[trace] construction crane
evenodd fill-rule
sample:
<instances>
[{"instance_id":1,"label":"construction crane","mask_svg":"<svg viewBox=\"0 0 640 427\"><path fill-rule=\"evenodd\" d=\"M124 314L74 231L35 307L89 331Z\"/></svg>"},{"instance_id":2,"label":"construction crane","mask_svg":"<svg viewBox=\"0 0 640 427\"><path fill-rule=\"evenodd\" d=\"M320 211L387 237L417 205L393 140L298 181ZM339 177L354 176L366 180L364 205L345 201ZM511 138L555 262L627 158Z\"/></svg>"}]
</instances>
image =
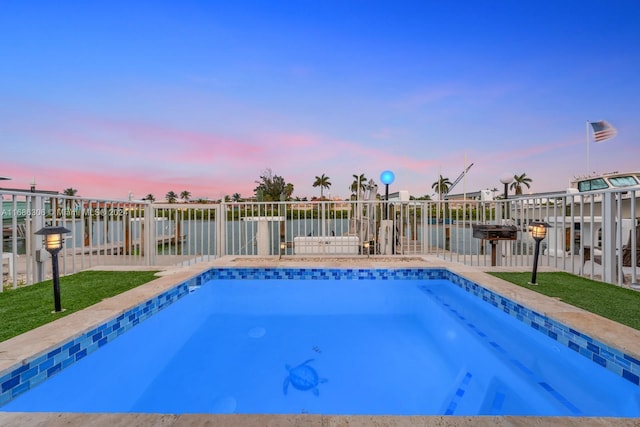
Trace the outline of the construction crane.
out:
<instances>
[{"instance_id":1,"label":"construction crane","mask_svg":"<svg viewBox=\"0 0 640 427\"><path fill-rule=\"evenodd\" d=\"M444 196L448 194L462 179L474 164L472 162L453 182L451 185L443 195Z\"/></svg>"}]
</instances>

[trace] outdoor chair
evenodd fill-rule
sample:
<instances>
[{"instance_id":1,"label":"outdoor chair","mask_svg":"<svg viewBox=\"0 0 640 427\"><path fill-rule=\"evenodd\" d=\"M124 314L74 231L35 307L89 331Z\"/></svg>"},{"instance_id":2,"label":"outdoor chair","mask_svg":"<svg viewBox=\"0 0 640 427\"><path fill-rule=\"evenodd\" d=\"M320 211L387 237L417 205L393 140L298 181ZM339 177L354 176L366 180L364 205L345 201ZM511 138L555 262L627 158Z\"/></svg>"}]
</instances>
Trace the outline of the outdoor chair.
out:
<instances>
[{"instance_id":1,"label":"outdoor chair","mask_svg":"<svg viewBox=\"0 0 640 427\"><path fill-rule=\"evenodd\" d=\"M632 236L630 231L627 243L622 248L622 263L623 267L640 266L640 225L637 225L635 229L636 235L636 253L635 266L631 259L633 254L632 247ZM585 251L584 260L585 262L592 259L596 264L601 264L602 258L601 251L597 250L591 251L590 248L584 247Z\"/></svg>"}]
</instances>

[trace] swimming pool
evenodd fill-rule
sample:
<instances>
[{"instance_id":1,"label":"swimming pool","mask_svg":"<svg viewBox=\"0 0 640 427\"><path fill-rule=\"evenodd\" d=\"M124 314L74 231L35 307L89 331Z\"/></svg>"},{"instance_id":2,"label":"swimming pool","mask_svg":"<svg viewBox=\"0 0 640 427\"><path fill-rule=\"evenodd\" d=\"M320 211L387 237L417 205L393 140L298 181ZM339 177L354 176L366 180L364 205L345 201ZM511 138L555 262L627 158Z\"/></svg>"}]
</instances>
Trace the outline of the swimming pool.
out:
<instances>
[{"instance_id":1,"label":"swimming pool","mask_svg":"<svg viewBox=\"0 0 640 427\"><path fill-rule=\"evenodd\" d=\"M2 406L5 411L138 412L183 413L272 413L472 415L497 414L522 415L639 416L640 389L633 375L634 361L590 338L445 270L405 269L213 269L166 295L136 308L136 313L153 312L162 301L176 301L108 344L98 345L112 331L120 331L127 319L134 323L141 318L130 313L88 333L86 340L102 348L61 370L65 360L88 349L75 340L52 351L51 362L38 369L30 365L18 374L58 368L61 372ZM619 375L611 365L617 362L622 365ZM10 379L0 379L4 392Z\"/></svg>"}]
</instances>

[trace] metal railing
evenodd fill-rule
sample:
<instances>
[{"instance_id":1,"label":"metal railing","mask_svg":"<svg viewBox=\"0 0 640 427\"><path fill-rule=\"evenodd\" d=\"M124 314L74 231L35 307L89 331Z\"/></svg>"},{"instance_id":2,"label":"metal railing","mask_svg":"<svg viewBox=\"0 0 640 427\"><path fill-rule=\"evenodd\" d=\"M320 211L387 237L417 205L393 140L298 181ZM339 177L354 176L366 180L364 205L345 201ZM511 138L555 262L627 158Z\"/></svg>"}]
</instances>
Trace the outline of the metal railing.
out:
<instances>
[{"instance_id":1,"label":"metal railing","mask_svg":"<svg viewBox=\"0 0 640 427\"><path fill-rule=\"evenodd\" d=\"M113 200L1 190L3 215L3 244L0 250L3 287L15 287L40 281L50 276L50 263L40 237L33 234L46 225L62 226L69 229L63 250L59 254L61 274L69 274L89 268L107 265L130 265L149 266L190 264L226 255L251 256L308 257L336 256L351 257L431 255L470 266L522 268L532 267L534 243L528 232L528 225L536 220L551 224L538 264L617 284L638 283L639 242L636 191L611 191L560 195L556 194L529 196L495 201L463 200L431 201L379 201L247 202L211 204L176 204ZM495 242L473 238L473 226L479 224L509 225L518 227L515 239Z\"/></svg>"}]
</instances>

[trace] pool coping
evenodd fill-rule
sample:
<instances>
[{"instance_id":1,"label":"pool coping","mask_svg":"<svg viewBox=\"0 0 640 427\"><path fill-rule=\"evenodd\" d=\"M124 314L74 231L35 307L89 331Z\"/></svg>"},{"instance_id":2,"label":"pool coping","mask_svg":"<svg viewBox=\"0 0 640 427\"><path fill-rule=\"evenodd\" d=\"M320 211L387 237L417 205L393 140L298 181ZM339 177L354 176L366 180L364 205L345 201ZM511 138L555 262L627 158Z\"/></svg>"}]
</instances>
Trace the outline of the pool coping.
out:
<instances>
[{"instance_id":1,"label":"pool coping","mask_svg":"<svg viewBox=\"0 0 640 427\"><path fill-rule=\"evenodd\" d=\"M403 258L373 257L365 259L344 257L319 259L294 257L280 259L276 257L255 258L251 257L225 257L209 262L182 268L165 270L158 279L119 295L105 300L89 308L62 318L22 335L0 343L0 372L38 354L44 353L53 346L74 338L142 303L214 267L264 267L297 268L307 267L328 268L444 268L503 296L587 334L600 341L634 356L640 355L640 331L633 329L532 291L509 283L488 274L482 270L428 256ZM492 422L485 425L502 425L495 420L511 421L507 425L534 425L538 422L565 419L566 417L409 417L287 416L208 415L108 414L25 414L0 412L0 425L23 425L27 418L33 419L36 425L67 425L71 419L87 418L82 422L113 424L113 416L120 416L121 421L136 419L135 424L154 425L159 422L164 425L198 425L206 420L213 421L217 424L232 417L228 425L367 425L373 422L384 425L424 425L455 426L478 425L479 420ZM570 420L581 420L575 425L638 425L626 424L631 419L619 418L583 418L575 417ZM572 425L565 422L557 425Z\"/></svg>"}]
</instances>

